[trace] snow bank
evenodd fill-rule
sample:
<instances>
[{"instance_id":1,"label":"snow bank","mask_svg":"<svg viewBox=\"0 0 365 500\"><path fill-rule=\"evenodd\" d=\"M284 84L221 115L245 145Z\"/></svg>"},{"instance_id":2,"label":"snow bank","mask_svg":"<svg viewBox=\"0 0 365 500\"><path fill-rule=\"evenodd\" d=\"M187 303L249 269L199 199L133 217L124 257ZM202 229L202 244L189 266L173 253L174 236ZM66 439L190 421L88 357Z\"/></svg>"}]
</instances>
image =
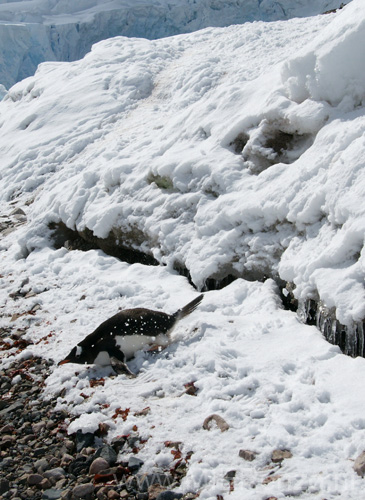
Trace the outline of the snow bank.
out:
<instances>
[{"instance_id":1,"label":"snow bank","mask_svg":"<svg viewBox=\"0 0 365 500\"><path fill-rule=\"evenodd\" d=\"M358 500L363 493L363 481L352 469L353 461L363 450L365 431L364 409L361 394L365 372L365 359L353 359L341 354L338 348L327 344L315 327L300 324L295 314L281 309L275 285L271 279L263 283L237 280L223 290L207 292L197 310L179 323L173 335L175 342L159 355L140 351L130 365L138 374L138 378L110 377L110 370L76 365L55 366L46 384L46 397L58 394L57 409L65 408L74 415L68 431L94 432L102 421L110 426L108 437L130 434L142 440L138 455L144 462L142 472L151 472L157 467L168 469L177 463L165 441L180 442L182 456L192 452L187 468L187 474L179 488L181 492L200 492L201 499L214 500L219 494L236 500L291 496L309 499L319 498ZM11 251L2 253L1 296L3 307L0 325L5 327L7 315L26 313L11 324L16 328L26 328L26 336L34 342L22 355L29 352L59 361L69 350L98 324L122 308L143 306L172 313L198 294L185 279L162 267L130 266L96 251L83 252L44 248L33 252L25 259L15 261ZM229 427L227 431L203 429L203 421L213 413L221 416ZM271 463L271 454L276 449L288 449L293 456L278 464ZM238 456L241 449L256 452L256 457L251 463ZM223 478L231 470L236 470L234 490L229 493L229 483ZM194 382L196 396L186 395L184 385ZM8 294L20 291L29 297L13 301ZM118 408L130 410L127 418L115 417ZM26 315L27 310L37 304L36 314ZM124 450L119 458L128 461L128 452ZM10 363L3 352L3 364ZM92 383L103 377L103 384Z\"/></svg>"},{"instance_id":2,"label":"snow bank","mask_svg":"<svg viewBox=\"0 0 365 500\"><path fill-rule=\"evenodd\" d=\"M0 3L0 62L0 82L8 88L16 82L33 74L40 62L50 60L72 61L83 57L90 49L93 44L101 40L120 35L153 39L194 31L209 26L226 26L261 19L266 21L291 18L297 16L314 15L340 6L339 0L283 0L279 1L267 0L259 2L255 0L214 0L185 1L149 0L117 0L104 2L100 0L87 0L75 2L64 0L5 1Z\"/></svg>"},{"instance_id":3,"label":"snow bank","mask_svg":"<svg viewBox=\"0 0 365 500\"><path fill-rule=\"evenodd\" d=\"M194 34L153 41L118 38L99 43L82 61L70 63L49 63L41 65L36 75L14 86L1 104L2 196L8 200L18 196L35 198L28 213L31 222L21 242L22 256L42 244L48 223L62 221L69 227L81 231L87 229L100 239L113 235L114 240L152 255L163 264L186 267L199 288L209 279L221 279L229 275L261 280L267 275L294 283L298 299L320 296L329 308L336 307L338 320L348 325L365 317L363 236L365 222L363 199L364 116L362 106L364 61L352 65L352 41L363 37L364 18L360 0L353 2L337 14L275 23L256 23L222 29L208 29ZM325 82L342 67L347 69L329 86Z\"/></svg>"}]
</instances>

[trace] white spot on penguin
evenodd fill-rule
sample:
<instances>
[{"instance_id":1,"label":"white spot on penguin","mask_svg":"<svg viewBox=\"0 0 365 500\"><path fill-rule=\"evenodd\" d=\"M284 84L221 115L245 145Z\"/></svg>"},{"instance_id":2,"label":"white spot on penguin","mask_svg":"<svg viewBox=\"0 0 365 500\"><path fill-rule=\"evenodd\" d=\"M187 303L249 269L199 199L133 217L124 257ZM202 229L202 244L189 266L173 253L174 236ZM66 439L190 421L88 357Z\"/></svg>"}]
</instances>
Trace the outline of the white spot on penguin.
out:
<instances>
[{"instance_id":1,"label":"white spot on penguin","mask_svg":"<svg viewBox=\"0 0 365 500\"><path fill-rule=\"evenodd\" d=\"M77 357L81 355L82 353L82 347L78 345L76 347L76 355Z\"/></svg>"}]
</instances>

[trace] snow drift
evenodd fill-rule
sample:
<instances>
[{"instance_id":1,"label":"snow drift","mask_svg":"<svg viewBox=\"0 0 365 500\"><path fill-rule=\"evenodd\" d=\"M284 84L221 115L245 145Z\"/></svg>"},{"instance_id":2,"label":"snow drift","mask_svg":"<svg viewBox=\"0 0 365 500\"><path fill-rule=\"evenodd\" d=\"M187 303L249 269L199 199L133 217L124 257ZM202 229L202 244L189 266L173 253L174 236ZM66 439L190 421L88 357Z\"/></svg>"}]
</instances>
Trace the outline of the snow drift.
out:
<instances>
[{"instance_id":1,"label":"snow drift","mask_svg":"<svg viewBox=\"0 0 365 500\"><path fill-rule=\"evenodd\" d=\"M48 224L62 221L68 227L152 255L159 263L187 269L197 287L202 288L207 279L223 279L230 275L262 280L266 275L294 283L297 299L319 296L329 308L336 308L338 321L347 325L364 318L364 220L363 189L365 62L359 55L353 59L354 43L363 45L365 20L361 2L353 2L337 14L275 23L255 23L223 29L208 29L191 35L153 41L116 38L94 45L92 52L79 62L42 64L35 76L15 85L1 104L1 142L3 151L2 196L8 200L21 195L35 198L29 209L30 227L20 242L23 255L39 245L41 237L48 236Z\"/></svg>"}]
</instances>

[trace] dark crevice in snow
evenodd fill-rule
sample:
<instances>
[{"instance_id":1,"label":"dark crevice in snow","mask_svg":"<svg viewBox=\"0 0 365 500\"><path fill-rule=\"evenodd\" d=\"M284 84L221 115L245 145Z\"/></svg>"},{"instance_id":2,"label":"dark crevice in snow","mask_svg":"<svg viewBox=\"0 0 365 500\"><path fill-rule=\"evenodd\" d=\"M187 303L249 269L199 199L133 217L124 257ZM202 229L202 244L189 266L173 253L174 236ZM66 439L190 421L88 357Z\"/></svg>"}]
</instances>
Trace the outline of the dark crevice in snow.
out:
<instances>
[{"instance_id":1,"label":"dark crevice in snow","mask_svg":"<svg viewBox=\"0 0 365 500\"><path fill-rule=\"evenodd\" d=\"M297 160L303 153L312 146L316 134L302 133L298 131L293 131L290 124L263 119L257 126L245 131L241 131L227 146L234 154L241 155L245 166L252 174L257 175L272 166L279 163L290 164Z\"/></svg>"},{"instance_id":2,"label":"dark crevice in snow","mask_svg":"<svg viewBox=\"0 0 365 500\"><path fill-rule=\"evenodd\" d=\"M300 319L306 324L316 326L322 333L327 341L332 344L339 346L343 353L352 357L360 356L365 358L365 321L355 322L349 326L341 324L336 317L336 312L335 308L327 308L320 298L314 299L313 298L298 302L295 298L293 292L294 287L290 284L286 285L283 302L286 308L297 312Z\"/></svg>"},{"instance_id":3,"label":"dark crevice in snow","mask_svg":"<svg viewBox=\"0 0 365 500\"><path fill-rule=\"evenodd\" d=\"M249 281L258 281L263 282L269 278L273 279L277 284L280 291L280 297L284 308L297 313L300 319L306 324L316 326L323 334L326 340L332 344L339 346L343 353L353 357L360 356L365 358L365 322L361 321L348 326L341 324L336 318L336 312L334 308L328 309L320 299L308 299L299 303L294 294L294 285L284 282L276 275L269 275L259 270L248 273L232 273L226 268L225 272L209 277L199 291L221 290L239 278ZM87 251L93 249L99 249L108 255L115 257L127 263L138 263L156 266L161 264L151 255L121 243L124 239L120 234L118 239L112 232L106 239L96 237L90 230L76 231L68 228L63 222L50 224L52 235L52 241L55 248L65 247L70 250L76 250ZM191 277L189 270L181 263L175 263L174 268L180 275L185 276L193 287L197 288Z\"/></svg>"},{"instance_id":4,"label":"dark crevice in snow","mask_svg":"<svg viewBox=\"0 0 365 500\"><path fill-rule=\"evenodd\" d=\"M154 257L143 252L121 243L114 234L110 234L108 238L98 238L88 229L79 232L68 228L63 222L49 224L52 232L52 241L55 248L65 247L70 250L78 250L87 251L93 249L99 249L108 255L115 257L130 264L137 263L156 266L159 264Z\"/></svg>"}]
</instances>

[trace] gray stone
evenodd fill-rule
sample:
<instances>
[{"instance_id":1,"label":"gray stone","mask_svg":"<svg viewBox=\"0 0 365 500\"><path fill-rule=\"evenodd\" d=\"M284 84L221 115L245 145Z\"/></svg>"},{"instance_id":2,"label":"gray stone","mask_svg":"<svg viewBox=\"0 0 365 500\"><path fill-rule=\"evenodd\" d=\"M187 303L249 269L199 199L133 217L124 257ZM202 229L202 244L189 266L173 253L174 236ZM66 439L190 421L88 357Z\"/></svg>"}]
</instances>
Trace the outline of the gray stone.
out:
<instances>
[{"instance_id":1,"label":"gray stone","mask_svg":"<svg viewBox=\"0 0 365 500\"><path fill-rule=\"evenodd\" d=\"M20 402L16 402L0 410L0 416L4 416L12 412L18 411L23 409L24 405Z\"/></svg>"},{"instance_id":2,"label":"gray stone","mask_svg":"<svg viewBox=\"0 0 365 500\"><path fill-rule=\"evenodd\" d=\"M91 483L86 483L74 487L72 491L73 495L77 498L85 498L87 497L94 492L94 485Z\"/></svg>"},{"instance_id":3,"label":"gray stone","mask_svg":"<svg viewBox=\"0 0 365 500\"><path fill-rule=\"evenodd\" d=\"M15 208L14 208L10 214L10 216L19 215L24 215L22 216L26 215L24 211L19 207Z\"/></svg>"},{"instance_id":4,"label":"gray stone","mask_svg":"<svg viewBox=\"0 0 365 500\"><path fill-rule=\"evenodd\" d=\"M47 460L43 458L38 460L34 463L34 466L38 473L46 471L49 467L49 464Z\"/></svg>"},{"instance_id":5,"label":"gray stone","mask_svg":"<svg viewBox=\"0 0 365 500\"><path fill-rule=\"evenodd\" d=\"M365 451L361 453L356 459L353 467L355 472L360 476L363 477L365 476Z\"/></svg>"},{"instance_id":6,"label":"gray stone","mask_svg":"<svg viewBox=\"0 0 365 500\"><path fill-rule=\"evenodd\" d=\"M109 468L110 464L103 458L101 457L97 457L91 464L89 470L89 474L93 475L98 473Z\"/></svg>"},{"instance_id":7,"label":"gray stone","mask_svg":"<svg viewBox=\"0 0 365 500\"><path fill-rule=\"evenodd\" d=\"M100 457L105 459L111 466L115 464L117 460L117 454L114 449L110 446L109 445L105 445L103 446L97 450L93 457L94 460Z\"/></svg>"},{"instance_id":8,"label":"gray stone","mask_svg":"<svg viewBox=\"0 0 365 500\"><path fill-rule=\"evenodd\" d=\"M76 451L79 452L84 448L89 446L93 446L95 441L95 435L89 432L83 434L81 430L76 431Z\"/></svg>"},{"instance_id":9,"label":"gray stone","mask_svg":"<svg viewBox=\"0 0 365 500\"><path fill-rule=\"evenodd\" d=\"M34 434L38 435L46 428L46 424L44 421L40 421L40 422L35 423L32 425L32 429Z\"/></svg>"},{"instance_id":10,"label":"gray stone","mask_svg":"<svg viewBox=\"0 0 365 500\"><path fill-rule=\"evenodd\" d=\"M137 471L144 463L143 460L142 460L137 457L133 456L131 456L128 461L128 467L132 473L133 472Z\"/></svg>"},{"instance_id":11,"label":"gray stone","mask_svg":"<svg viewBox=\"0 0 365 500\"><path fill-rule=\"evenodd\" d=\"M0 493L1 495L9 491L10 485L9 481L7 479L3 478L1 478L0 481Z\"/></svg>"},{"instance_id":12,"label":"gray stone","mask_svg":"<svg viewBox=\"0 0 365 500\"><path fill-rule=\"evenodd\" d=\"M228 481L232 481L235 477L236 475L236 471L234 470L230 470L232 471L229 471L225 474L224 479Z\"/></svg>"},{"instance_id":13,"label":"gray stone","mask_svg":"<svg viewBox=\"0 0 365 500\"><path fill-rule=\"evenodd\" d=\"M42 475L38 474L30 474L27 479L27 484L30 486L39 485L42 481L44 479Z\"/></svg>"},{"instance_id":14,"label":"gray stone","mask_svg":"<svg viewBox=\"0 0 365 500\"><path fill-rule=\"evenodd\" d=\"M52 488L48 489L43 492L42 499L47 500L56 500L60 498L61 498L63 491L55 488Z\"/></svg>"},{"instance_id":15,"label":"gray stone","mask_svg":"<svg viewBox=\"0 0 365 500\"><path fill-rule=\"evenodd\" d=\"M46 471L43 476L49 479L55 479L56 481L63 478L65 476L65 472L63 468L59 467Z\"/></svg>"}]
</instances>

